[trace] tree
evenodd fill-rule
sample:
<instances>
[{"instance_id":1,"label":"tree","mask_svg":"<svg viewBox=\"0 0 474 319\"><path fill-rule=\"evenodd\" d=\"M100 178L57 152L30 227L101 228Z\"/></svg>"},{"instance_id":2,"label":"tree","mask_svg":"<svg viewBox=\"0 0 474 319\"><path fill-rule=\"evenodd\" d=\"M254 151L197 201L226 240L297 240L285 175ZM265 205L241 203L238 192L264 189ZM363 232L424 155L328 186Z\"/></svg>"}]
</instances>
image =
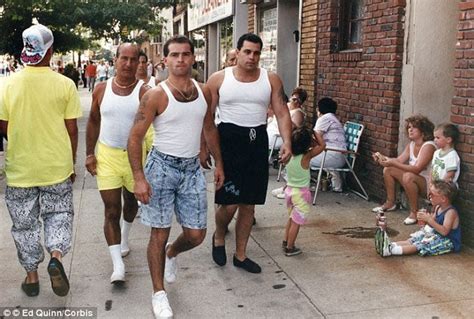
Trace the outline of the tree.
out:
<instances>
[{"instance_id":1,"label":"tree","mask_svg":"<svg viewBox=\"0 0 474 319\"><path fill-rule=\"evenodd\" d=\"M160 33L164 21L159 15L160 9L182 3L189 3L189 0L164 1L160 0L138 0L134 1L122 0L9 0L0 0L0 54L9 53L18 57L23 47L21 34L23 30L29 27L34 20L51 28L55 38L54 47L56 51L64 52L86 48L90 41L102 38L135 40L130 36L130 30L146 30L148 34L153 35Z\"/></svg>"}]
</instances>

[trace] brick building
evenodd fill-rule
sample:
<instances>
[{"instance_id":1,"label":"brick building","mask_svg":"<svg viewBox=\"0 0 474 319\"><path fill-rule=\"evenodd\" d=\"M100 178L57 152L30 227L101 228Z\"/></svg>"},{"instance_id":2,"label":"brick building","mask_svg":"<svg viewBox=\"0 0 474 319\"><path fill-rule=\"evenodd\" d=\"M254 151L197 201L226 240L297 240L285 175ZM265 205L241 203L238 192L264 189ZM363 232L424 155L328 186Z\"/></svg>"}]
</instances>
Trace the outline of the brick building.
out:
<instances>
[{"instance_id":1,"label":"brick building","mask_svg":"<svg viewBox=\"0 0 474 319\"><path fill-rule=\"evenodd\" d=\"M474 0L433 1L429 0L300 0L299 4L300 40L298 52L297 83L308 91L309 97L306 107L310 117L310 123L314 122L316 101L325 96L333 97L339 104L337 115L343 123L348 120L362 123L366 126L360 151L362 156L357 168L358 174L371 197L377 200L385 197L381 168L372 163L370 153L378 151L395 158L407 143L403 133L404 119L414 113L426 114L435 124L450 120L458 125L462 133L462 141L457 148L462 161L462 168L460 180L460 194L457 204L461 212L464 243L474 246L474 156L473 152L474 138ZM271 4L277 7L287 2L265 0L248 3L248 30L257 33L261 30L262 12ZM277 66L277 74L282 71Z\"/></svg>"}]
</instances>

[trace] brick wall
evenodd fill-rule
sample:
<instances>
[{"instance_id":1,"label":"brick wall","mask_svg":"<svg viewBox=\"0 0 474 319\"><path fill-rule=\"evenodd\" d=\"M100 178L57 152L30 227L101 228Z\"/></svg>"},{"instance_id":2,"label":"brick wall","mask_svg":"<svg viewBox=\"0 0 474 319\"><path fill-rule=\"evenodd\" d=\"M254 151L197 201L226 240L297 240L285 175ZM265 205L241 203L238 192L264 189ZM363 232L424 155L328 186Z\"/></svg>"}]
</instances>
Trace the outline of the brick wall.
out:
<instances>
[{"instance_id":1,"label":"brick wall","mask_svg":"<svg viewBox=\"0 0 474 319\"><path fill-rule=\"evenodd\" d=\"M306 104L305 102L307 112L312 114L314 111L313 107L315 104L315 96L316 62L317 42L315 41L317 32L317 17L318 19L317 10L317 0L308 0L303 2L302 15L301 38L300 65L299 85L305 89L308 93L308 98Z\"/></svg>"},{"instance_id":2,"label":"brick wall","mask_svg":"<svg viewBox=\"0 0 474 319\"><path fill-rule=\"evenodd\" d=\"M461 141L456 148L461 158L462 163L460 181L459 180L460 192L456 203L460 210L463 233L463 243L474 247L474 153L474 42L474 1L464 0L459 3L460 12L459 17L456 52L455 74L454 79L455 95L452 100L452 107L451 122L457 124L462 134Z\"/></svg>"},{"instance_id":3,"label":"brick wall","mask_svg":"<svg viewBox=\"0 0 474 319\"><path fill-rule=\"evenodd\" d=\"M337 51L339 5L340 1L334 0L319 0L316 20L317 24L316 88L315 102L321 98L326 96L334 98L338 103L337 115L343 123L348 120L359 122L365 125L365 129L360 150L361 154L360 160L356 163L358 174L367 190L373 197L384 198L385 194L383 185L382 170L379 166L375 166L370 156L371 152L379 151L390 156L397 156L397 151L401 85L401 73L403 54L405 0L366 0L362 28L362 48L358 50L346 51Z\"/></svg>"}]
</instances>

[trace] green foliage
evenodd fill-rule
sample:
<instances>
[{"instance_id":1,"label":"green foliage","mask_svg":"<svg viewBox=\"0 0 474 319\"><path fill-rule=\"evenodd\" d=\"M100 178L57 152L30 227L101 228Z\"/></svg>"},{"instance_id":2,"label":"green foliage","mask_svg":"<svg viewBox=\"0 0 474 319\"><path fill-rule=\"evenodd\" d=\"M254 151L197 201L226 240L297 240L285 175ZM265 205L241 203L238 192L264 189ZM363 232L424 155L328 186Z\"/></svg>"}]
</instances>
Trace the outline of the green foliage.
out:
<instances>
[{"instance_id":1,"label":"green foliage","mask_svg":"<svg viewBox=\"0 0 474 319\"><path fill-rule=\"evenodd\" d=\"M160 33L164 21L159 15L159 10L173 5L189 3L189 0L99 0L0 0L0 54L9 53L18 57L23 47L21 34L23 30L29 27L34 19L52 29L55 39L54 47L56 51L62 52L87 48L92 40L96 40L102 38L128 40L137 40L130 37L131 30L145 30L149 36ZM143 42L143 38L138 40Z\"/></svg>"}]
</instances>

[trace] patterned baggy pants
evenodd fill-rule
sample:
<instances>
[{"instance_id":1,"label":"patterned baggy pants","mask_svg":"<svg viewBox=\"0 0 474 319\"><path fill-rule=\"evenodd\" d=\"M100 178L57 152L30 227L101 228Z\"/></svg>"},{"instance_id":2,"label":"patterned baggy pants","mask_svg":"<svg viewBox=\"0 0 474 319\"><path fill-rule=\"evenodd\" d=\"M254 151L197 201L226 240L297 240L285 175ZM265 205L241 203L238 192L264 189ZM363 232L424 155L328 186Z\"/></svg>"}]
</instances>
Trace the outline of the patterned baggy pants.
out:
<instances>
[{"instance_id":1,"label":"patterned baggy pants","mask_svg":"<svg viewBox=\"0 0 474 319\"><path fill-rule=\"evenodd\" d=\"M11 231L16 247L20 264L24 267L27 272L36 271L39 265L44 259L44 252L41 243L41 218L44 224L44 240L46 248L49 253L53 251L59 251L64 256L71 248L73 222L73 203L72 182L68 179L58 184L47 186L23 188L19 187L11 187L7 186L5 194L5 201L13 223Z\"/></svg>"}]
</instances>

